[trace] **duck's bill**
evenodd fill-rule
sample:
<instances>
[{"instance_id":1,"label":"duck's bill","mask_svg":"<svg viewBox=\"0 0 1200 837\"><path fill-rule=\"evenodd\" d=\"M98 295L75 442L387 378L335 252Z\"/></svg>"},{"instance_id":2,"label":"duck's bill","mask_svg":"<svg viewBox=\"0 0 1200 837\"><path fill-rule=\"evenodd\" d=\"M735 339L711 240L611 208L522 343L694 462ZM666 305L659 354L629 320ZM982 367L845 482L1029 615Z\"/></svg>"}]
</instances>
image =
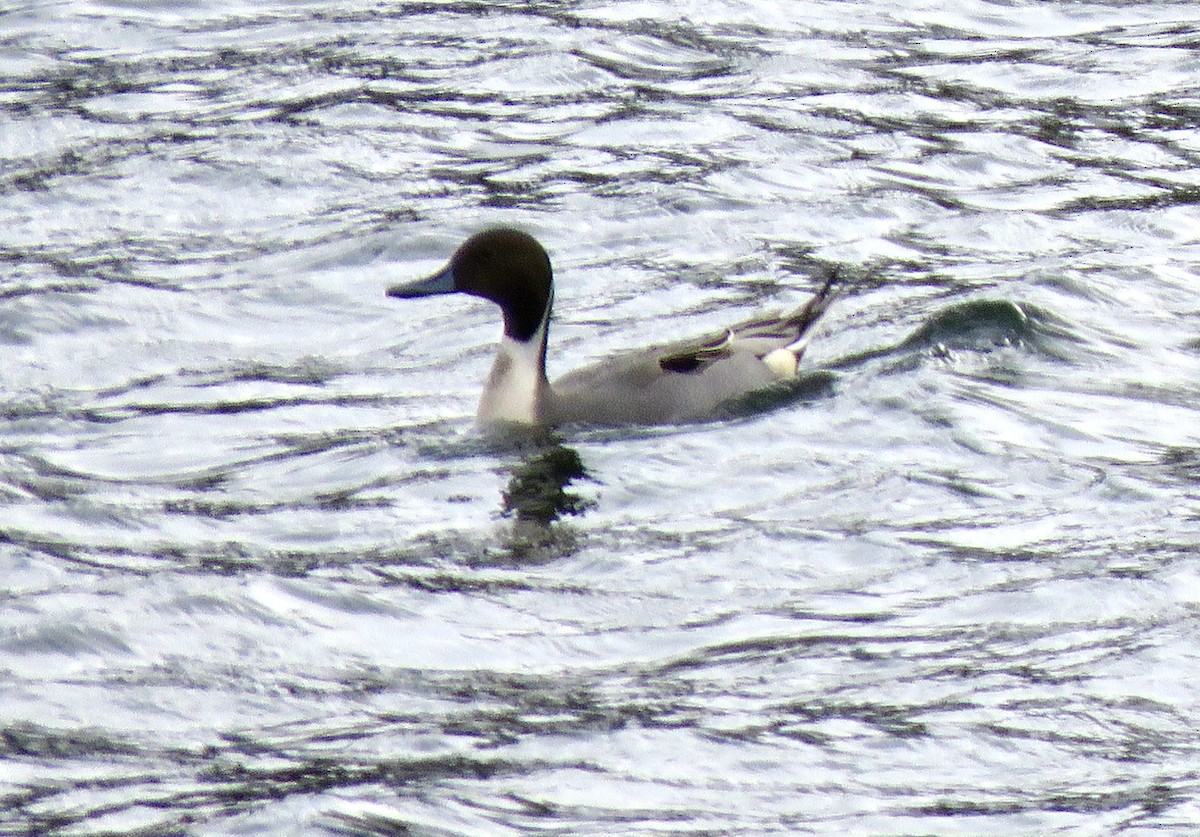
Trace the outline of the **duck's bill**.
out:
<instances>
[{"instance_id":1,"label":"duck's bill","mask_svg":"<svg viewBox=\"0 0 1200 837\"><path fill-rule=\"evenodd\" d=\"M457 291L454 274L452 268L448 266L441 271L427 278L411 282L394 285L387 290L387 296L398 298L412 298L443 294L453 293Z\"/></svg>"}]
</instances>

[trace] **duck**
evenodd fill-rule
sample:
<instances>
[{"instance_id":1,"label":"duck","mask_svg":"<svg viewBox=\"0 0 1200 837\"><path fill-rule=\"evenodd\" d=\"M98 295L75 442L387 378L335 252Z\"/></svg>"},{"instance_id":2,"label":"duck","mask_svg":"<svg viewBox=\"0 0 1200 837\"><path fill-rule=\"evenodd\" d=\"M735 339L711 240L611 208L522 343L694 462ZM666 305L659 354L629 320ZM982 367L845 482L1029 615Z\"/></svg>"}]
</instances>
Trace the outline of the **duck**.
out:
<instances>
[{"instance_id":1,"label":"duck","mask_svg":"<svg viewBox=\"0 0 1200 837\"><path fill-rule=\"evenodd\" d=\"M620 426L625 425L678 425L716 419L728 403L796 376L814 325L828 308L837 270L831 271L823 286L808 301L790 314L762 316L695 339L658 345L613 356L571 372L550 382L546 373L548 336L554 297L553 271L549 254L533 236L521 230L503 227L488 229L471 236L454 253L444 268L429 277L388 287L387 297L405 299L460 293L488 300L501 308L503 330L475 417L481 425L522 425L552 428L564 425Z\"/></svg>"}]
</instances>

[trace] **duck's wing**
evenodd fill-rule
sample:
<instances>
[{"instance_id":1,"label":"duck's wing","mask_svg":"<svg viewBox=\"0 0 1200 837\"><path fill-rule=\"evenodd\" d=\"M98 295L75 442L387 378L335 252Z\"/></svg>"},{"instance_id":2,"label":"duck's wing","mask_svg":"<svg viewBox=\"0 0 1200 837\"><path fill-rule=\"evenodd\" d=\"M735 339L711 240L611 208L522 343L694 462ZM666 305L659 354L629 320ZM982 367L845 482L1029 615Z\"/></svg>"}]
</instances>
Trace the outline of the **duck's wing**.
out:
<instances>
[{"instance_id":1,"label":"duck's wing","mask_svg":"<svg viewBox=\"0 0 1200 837\"><path fill-rule=\"evenodd\" d=\"M828 308L832 297L831 291L839 273L835 267L815 295L796 311L784 316L775 315L757 318L730 328L719 334L681 344L666 347L657 360L663 372L685 374L703 372L705 368L722 359L730 357L736 352L751 352L760 359L780 348L792 352L797 363L806 346L810 330Z\"/></svg>"},{"instance_id":2,"label":"duck's wing","mask_svg":"<svg viewBox=\"0 0 1200 837\"><path fill-rule=\"evenodd\" d=\"M664 354L660 354L657 359L659 368L664 372L686 374L701 372L704 368L721 359L730 357L733 351L734 329L729 329L718 335L696 341L689 341L686 345L667 347Z\"/></svg>"}]
</instances>

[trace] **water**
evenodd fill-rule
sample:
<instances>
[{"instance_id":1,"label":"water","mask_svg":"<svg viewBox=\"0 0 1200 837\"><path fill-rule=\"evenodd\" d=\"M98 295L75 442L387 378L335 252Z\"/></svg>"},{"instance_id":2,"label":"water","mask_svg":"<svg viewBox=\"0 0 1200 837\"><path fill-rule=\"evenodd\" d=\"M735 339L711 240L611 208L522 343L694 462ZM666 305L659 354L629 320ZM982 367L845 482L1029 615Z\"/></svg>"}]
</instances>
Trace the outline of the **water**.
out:
<instances>
[{"instance_id":1,"label":"water","mask_svg":"<svg viewBox=\"0 0 1200 837\"><path fill-rule=\"evenodd\" d=\"M1200 10L1193 3L1011 2L242 4L199 1L185 4L39 3L0 10L0 573L0 834L573 834L1184 834L1199 821L1200 355L1195 287L1200 253ZM551 249L559 281L551 374L623 348L708 331L762 309L801 303L831 264L848 278L795 389L766 395L713 424L646 430L571 430L551 439L489 440L470 421L498 329L494 308L462 297L402 303L382 296L387 284L435 269L468 233L498 222L533 230Z\"/></svg>"}]
</instances>

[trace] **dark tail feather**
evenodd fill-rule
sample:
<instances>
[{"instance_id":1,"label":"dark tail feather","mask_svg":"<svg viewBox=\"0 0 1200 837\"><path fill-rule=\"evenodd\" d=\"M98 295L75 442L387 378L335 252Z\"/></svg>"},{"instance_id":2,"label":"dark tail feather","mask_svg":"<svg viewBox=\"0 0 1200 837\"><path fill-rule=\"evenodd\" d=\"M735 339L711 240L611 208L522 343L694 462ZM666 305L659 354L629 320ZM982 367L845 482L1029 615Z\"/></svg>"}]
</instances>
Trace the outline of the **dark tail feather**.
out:
<instances>
[{"instance_id":1,"label":"dark tail feather","mask_svg":"<svg viewBox=\"0 0 1200 837\"><path fill-rule=\"evenodd\" d=\"M825 281L822 286L808 302L788 318L788 323L797 330L796 342L800 340L812 326L817 322L827 309L833 300L832 289L839 279L840 266L835 265L829 270Z\"/></svg>"}]
</instances>

